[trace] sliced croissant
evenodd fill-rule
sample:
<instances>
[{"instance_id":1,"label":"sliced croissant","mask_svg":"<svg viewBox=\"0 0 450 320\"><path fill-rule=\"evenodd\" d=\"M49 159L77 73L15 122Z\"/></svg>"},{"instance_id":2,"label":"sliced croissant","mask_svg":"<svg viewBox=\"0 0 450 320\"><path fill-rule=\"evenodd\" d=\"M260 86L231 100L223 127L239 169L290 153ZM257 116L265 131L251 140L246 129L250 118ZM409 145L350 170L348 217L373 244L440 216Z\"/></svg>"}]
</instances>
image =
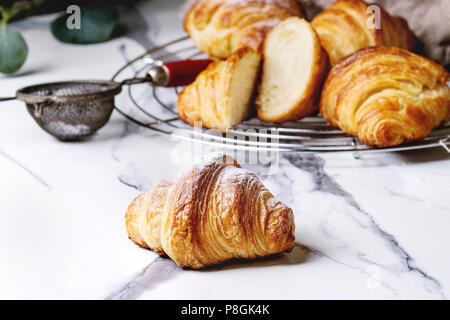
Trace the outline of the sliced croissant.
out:
<instances>
[{"instance_id":1,"label":"sliced croissant","mask_svg":"<svg viewBox=\"0 0 450 320\"><path fill-rule=\"evenodd\" d=\"M166 254L180 266L198 269L206 266L220 263L233 258L253 258L271 255L291 250L294 242L294 217L291 209L275 199L254 174L241 168L234 159L228 156L220 156L204 162L181 174L175 180L164 180L153 189L137 198L129 207L126 214L126 224L129 237L138 245L152 249L161 254Z\"/></svg>"},{"instance_id":2,"label":"sliced croissant","mask_svg":"<svg viewBox=\"0 0 450 320\"><path fill-rule=\"evenodd\" d=\"M450 120L450 89L447 83L450 78L449 73L441 66L425 58L402 49L391 47L372 47L361 50L342 60L332 69L325 83L320 102L320 110L325 119L331 124L350 134L358 137L363 143L380 147L387 147L425 138L434 128Z\"/></svg>"},{"instance_id":3,"label":"sliced croissant","mask_svg":"<svg viewBox=\"0 0 450 320\"><path fill-rule=\"evenodd\" d=\"M326 54L322 48L318 37L310 24L303 19L292 17L282 22L269 32L264 45L263 56L262 77L256 104L259 118L264 121L280 123L291 120L297 120L310 114L317 109L317 103L321 88L328 69L328 62Z\"/></svg>"},{"instance_id":4,"label":"sliced croissant","mask_svg":"<svg viewBox=\"0 0 450 320\"><path fill-rule=\"evenodd\" d=\"M200 121L202 126L208 128L217 129L223 132L246 119L250 113L251 109L250 104L259 70L260 61L261 59L260 54L249 48L241 48L233 54L225 61L217 61L212 63L197 77L195 81L184 89L179 95L177 105L178 112L180 119L192 125Z\"/></svg>"},{"instance_id":5,"label":"sliced croissant","mask_svg":"<svg viewBox=\"0 0 450 320\"><path fill-rule=\"evenodd\" d=\"M219 58L226 58L240 48L245 47L249 47L259 52L266 33L274 26L281 21L292 16L304 17L302 8L297 0L208 0L200 0L195 3L188 12L185 18L184 27L192 39L201 50L210 55Z\"/></svg>"},{"instance_id":6,"label":"sliced croissant","mask_svg":"<svg viewBox=\"0 0 450 320\"><path fill-rule=\"evenodd\" d=\"M392 17L379 5L372 6L361 0L338 0L316 16L312 21L313 26L319 35L322 45L329 55L331 65L333 66L346 56L351 54L362 48L381 45L399 47L410 51L414 46L415 42L415 38L408 26L408 23L402 17ZM375 20L378 16L377 12L379 12L379 23Z\"/></svg>"}]
</instances>

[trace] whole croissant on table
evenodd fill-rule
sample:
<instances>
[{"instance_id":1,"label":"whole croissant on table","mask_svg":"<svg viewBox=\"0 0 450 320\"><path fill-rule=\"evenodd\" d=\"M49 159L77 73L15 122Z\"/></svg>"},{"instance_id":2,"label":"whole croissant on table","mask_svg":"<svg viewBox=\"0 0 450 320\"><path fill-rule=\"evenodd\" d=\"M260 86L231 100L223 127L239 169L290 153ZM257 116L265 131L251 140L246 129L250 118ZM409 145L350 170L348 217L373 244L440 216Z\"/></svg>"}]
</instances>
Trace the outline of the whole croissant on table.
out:
<instances>
[{"instance_id":1,"label":"whole croissant on table","mask_svg":"<svg viewBox=\"0 0 450 320\"><path fill-rule=\"evenodd\" d=\"M406 21L400 17L391 17L382 7L378 5L371 7L362 0L338 0L316 16L312 21L312 24L319 36L322 45L329 55L331 65L333 66L346 56L351 54L362 48L381 45L399 47L408 50L413 49L415 42L415 38ZM378 26L376 21L377 15L377 10L379 10L379 21Z\"/></svg>"},{"instance_id":2,"label":"whole croissant on table","mask_svg":"<svg viewBox=\"0 0 450 320\"><path fill-rule=\"evenodd\" d=\"M244 47L249 47L257 51L259 51L267 32L279 22L289 17L294 16L303 17L304 14L298 0L198 0L190 9L186 15L184 23L184 27L187 32L199 49L213 57L222 58L226 58L238 49Z\"/></svg>"},{"instance_id":3,"label":"whole croissant on table","mask_svg":"<svg viewBox=\"0 0 450 320\"><path fill-rule=\"evenodd\" d=\"M363 143L380 147L394 146L406 142L423 139L429 134L432 129L449 121L450 117L450 89L447 83L450 79L449 73L441 66L425 58L402 49L391 47L372 47L361 50L339 62L330 72L323 88L320 104L320 110L325 119L331 124L350 134L358 137Z\"/></svg>"},{"instance_id":4,"label":"whole croissant on table","mask_svg":"<svg viewBox=\"0 0 450 320\"><path fill-rule=\"evenodd\" d=\"M168 256L180 266L198 269L210 265L214 265L233 258L253 258L271 255L291 250L294 242L294 217L291 209L275 199L254 174L241 168L234 159L228 156L221 156L203 162L175 178L163 180L154 188L135 199L128 209L126 215L126 225L129 236L136 244Z\"/></svg>"}]
</instances>

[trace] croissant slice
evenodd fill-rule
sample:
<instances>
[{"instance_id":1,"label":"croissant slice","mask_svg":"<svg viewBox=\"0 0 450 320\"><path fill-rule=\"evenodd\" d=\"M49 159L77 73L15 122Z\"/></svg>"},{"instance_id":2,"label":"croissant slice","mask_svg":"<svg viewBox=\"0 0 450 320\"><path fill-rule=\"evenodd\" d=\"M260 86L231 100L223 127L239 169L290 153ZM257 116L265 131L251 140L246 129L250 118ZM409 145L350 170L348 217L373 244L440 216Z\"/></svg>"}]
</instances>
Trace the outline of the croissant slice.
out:
<instances>
[{"instance_id":1,"label":"croissant slice","mask_svg":"<svg viewBox=\"0 0 450 320\"><path fill-rule=\"evenodd\" d=\"M281 21L292 16L304 17L303 11L297 0L208 0L200 0L195 3L186 14L184 25L185 30L200 49L211 56L219 58L226 58L240 48L245 47L249 47L257 51L259 51L267 32L274 26Z\"/></svg>"},{"instance_id":2,"label":"croissant slice","mask_svg":"<svg viewBox=\"0 0 450 320\"><path fill-rule=\"evenodd\" d=\"M402 49L391 47L372 47L363 49L344 59L333 68L325 83L320 102L320 110L325 119L331 124L350 134L358 137L363 143L380 147L387 147L425 138L433 128L450 121L450 89L447 83L450 78L449 73L441 66L425 58Z\"/></svg>"},{"instance_id":3,"label":"croissant slice","mask_svg":"<svg viewBox=\"0 0 450 320\"><path fill-rule=\"evenodd\" d=\"M312 21L313 26L319 35L322 45L329 55L331 65L333 66L346 56L351 54L360 49L372 46L392 46L410 50L414 47L415 41L414 35L409 28L407 22L403 18L397 17L391 17L381 6L375 5L379 10L379 24L376 23L377 11L373 10L367 3L361 0L338 0L316 16Z\"/></svg>"},{"instance_id":4,"label":"croissant slice","mask_svg":"<svg viewBox=\"0 0 450 320\"><path fill-rule=\"evenodd\" d=\"M220 263L233 258L253 258L271 255L291 250L294 242L294 217L291 209L275 199L254 174L241 168L234 159L228 156L220 156L193 167L172 180L164 180L153 189L135 199L128 209L126 215L126 226L130 239L140 246L152 249L161 254L166 254L180 266L198 269L206 266Z\"/></svg>"},{"instance_id":5,"label":"croissant slice","mask_svg":"<svg viewBox=\"0 0 450 320\"><path fill-rule=\"evenodd\" d=\"M197 121L201 121L202 126L213 129L217 129L223 132L246 119L251 111L250 104L259 70L260 61L261 59L260 54L249 48L241 48L233 54L225 61L217 61L212 63L197 77L195 81L184 89L179 95L177 103L178 112L180 119L192 125Z\"/></svg>"},{"instance_id":6,"label":"croissant slice","mask_svg":"<svg viewBox=\"0 0 450 320\"><path fill-rule=\"evenodd\" d=\"M290 120L294 121L304 117L316 110L321 87L328 70L328 58L321 46L319 38L309 23L303 19L292 17L282 22L269 32L265 41L263 53L262 79L259 88L259 94L255 102L258 112L258 117L264 121L281 123Z\"/></svg>"}]
</instances>

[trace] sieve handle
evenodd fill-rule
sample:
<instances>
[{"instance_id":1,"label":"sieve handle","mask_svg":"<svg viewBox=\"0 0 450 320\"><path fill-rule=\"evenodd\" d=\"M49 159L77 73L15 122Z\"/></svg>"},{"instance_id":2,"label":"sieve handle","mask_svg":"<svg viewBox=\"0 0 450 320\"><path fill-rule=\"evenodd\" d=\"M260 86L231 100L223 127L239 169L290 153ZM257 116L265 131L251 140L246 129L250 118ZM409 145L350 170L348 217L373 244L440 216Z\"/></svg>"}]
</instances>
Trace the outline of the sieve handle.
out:
<instances>
[{"instance_id":1,"label":"sieve handle","mask_svg":"<svg viewBox=\"0 0 450 320\"><path fill-rule=\"evenodd\" d=\"M197 60L184 60L178 61L168 62L164 64L155 65L147 72L152 80L151 85L170 87L184 86L189 84L193 82L196 78L198 74L207 68L207 66L214 60L208 59L201 59Z\"/></svg>"},{"instance_id":2,"label":"sieve handle","mask_svg":"<svg viewBox=\"0 0 450 320\"><path fill-rule=\"evenodd\" d=\"M17 97L0 97L0 102L8 101L13 100L17 99L15 98Z\"/></svg>"},{"instance_id":3,"label":"sieve handle","mask_svg":"<svg viewBox=\"0 0 450 320\"><path fill-rule=\"evenodd\" d=\"M207 66L213 61L210 59L203 59L201 60L189 60L170 62L166 63L165 65L168 70L169 74L169 80L167 86L170 87L182 86L187 85L191 83L196 79L197 75L207 68Z\"/></svg>"}]
</instances>

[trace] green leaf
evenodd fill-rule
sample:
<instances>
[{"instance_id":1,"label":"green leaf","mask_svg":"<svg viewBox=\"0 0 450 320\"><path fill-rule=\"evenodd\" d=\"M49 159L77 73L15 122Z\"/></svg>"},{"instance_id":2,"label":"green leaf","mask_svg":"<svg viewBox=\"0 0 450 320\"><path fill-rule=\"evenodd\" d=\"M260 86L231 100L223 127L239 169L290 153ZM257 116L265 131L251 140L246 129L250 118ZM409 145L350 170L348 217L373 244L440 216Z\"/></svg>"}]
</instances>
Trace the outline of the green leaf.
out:
<instances>
[{"instance_id":1,"label":"green leaf","mask_svg":"<svg viewBox=\"0 0 450 320\"><path fill-rule=\"evenodd\" d=\"M21 68L25 61L27 57L28 53L28 48L24 39L20 33L16 30L12 28L5 24L0 24L0 72L3 73L10 74L15 72Z\"/></svg>"},{"instance_id":2,"label":"green leaf","mask_svg":"<svg viewBox=\"0 0 450 320\"><path fill-rule=\"evenodd\" d=\"M76 13L66 14L62 15L52 22L51 29L54 36L61 42L76 44L88 44L104 42L110 38L118 22L118 14L114 7L85 6L80 8L79 29L73 28L74 22L77 20ZM70 25L73 29L68 29Z\"/></svg>"}]
</instances>

